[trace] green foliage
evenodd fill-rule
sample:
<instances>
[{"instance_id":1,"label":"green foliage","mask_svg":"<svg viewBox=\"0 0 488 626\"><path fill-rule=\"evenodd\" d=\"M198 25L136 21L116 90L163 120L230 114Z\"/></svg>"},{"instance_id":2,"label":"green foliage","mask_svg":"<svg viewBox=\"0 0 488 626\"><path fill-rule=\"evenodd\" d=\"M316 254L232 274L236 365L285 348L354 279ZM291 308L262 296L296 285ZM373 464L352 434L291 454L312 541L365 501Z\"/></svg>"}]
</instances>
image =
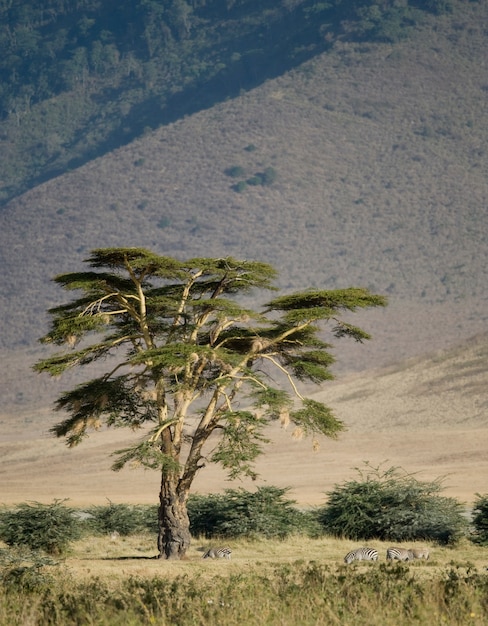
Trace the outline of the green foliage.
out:
<instances>
[{"instance_id":1,"label":"green foliage","mask_svg":"<svg viewBox=\"0 0 488 626\"><path fill-rule=\"evenodd\" d=\"M234 479L240 476L247 476L253 479L257 479L257 475L253 468L253 463L261 452L261 444L269 442L267 438L263 436L262 431L267 422L263 419L258 418L254 413L247 411L235 411L226 413L222 419L222 434L216 450L211 457L212 462L221 464L223 468L229 470L229 479Z\"/></svg>"},{"instance_id":2,"label":"green foliage","mask_svg":"<svg viewBox=\"0 0 488 626\"><path fill-rule=\"evenodd\" d=\"M273 184L277 177L277 171L272 167L267 167L263 172L257 172L245 180L242 180L232 185L233 190L239 193L244 191L249 186L269 186ZM244 168L237 166L226 169L226 174L235 178L246 175Z\"/></svg>"},{"instance_id":3,"label":"green foliage","mask_svg":"<svg viewBox=\"0 0 488 626\"><path fill-rule=\"evenodd\" d=\"M295 502L285 497L288 489L273 487L260 487L254 493L241 489L227 489L223 495L191 495L188 502L188 512L190 519L190 527L192 534L197 536L234 538L238 537L257 538L284 538L292 534L302 534L310 536L319 536L320 528L312 513L301 511L294 507Z\"/></svg>"},{"instance_id":4,"label":"green foliage","mask_svg":"<svg viewBox=\"0 0 488 626\"><path fill-rule=\"evenodd\" d=\"M170 226L171 222L170 218L166 216L164 216L160 218L157 223L157 227L161 229L164 229Z\"/></svg>"},{"instance_id":5,"label":"green foliage","mask_svg":"<svg viewBox=\"0 0 488 626\"><path fill-rule=\"evenodd\" d=\"M488 545L488 494L476 494L476 499L473 508L473 518L474 534L472 537L473 542L483 545Z\"/></svg>"},{"instance_id":6,"label":"green foliage","mask_svg":"<svg viewBox=\"0 0 488 626\"><path fill-rule=\"evenodd\" d=\"M19 590L22 592L44 591L55 579L46 572L46 567L59 564L48 556L37 550L32 550L23 546L6 549L0 549L0 586L9 590Z\"/></svg>"},{"instance_id":7,"label":"green foliage","mask_svg":"<svg viewBox=\"0 0 488 626\"><path fill-rule=\"evenodd\" d=\"M247 187L247 182L245 181L239 181L239 182L232 185L232 190L238 193L242 193Z\"/></svg>"},{"instance_id":8,"label":"green foliage","mask_svg":"<svg viewBox=\"0 0 488 626\"><path fill-rule=\"evenodd\" d=\"M71 542L79 538L80 534L80 526L74 515L74 510L65 506L61 500L55 500L52 504L30 503L22 503L14 510L8 510L0 513L0 539L10 546L25 546L33 550L42 550L51 555L59 555L64 553Z\"/></svg>"},{"instance_id":9,"label":"green foliage","mask_svg":"<svg viewBox=\"0 0 488 626\"><path fill-rule=\"evenodd\" d=\"M115 504L110 502L105 506L96 506L90 507L87 511L90 517L88 518L86 523L89 529L102 534L116 532L123 536L129 535L146 530L147 518L147 507L124 504ZM151 509L155 521L157 521L157 512Z\"/></svg>"},{"instance_id":10,"label":"green foliage","mask_svg":"<svg viewBox=\"0 0 488 626\"><path fill-rule=\"evenodd\" d=\"M259 174L255 174L246 180L246 183L251 186L258 186L263 184L263 179Z\"/></svg>"},{"instance_id":11,"label":"green foliage","mask_svg":"<svg viewBox=\"0 0 488 626\"><path fill-rule=\"evenodd\" d=\"M425 8L434 13L438 14L451 13L453 10L453 4L454 6L453 0L425 0Z\"/></svg>"},{"instance_id":12,"label":"green foliage","mask_svg":"<svg viewBox=\"0 0 488 626\"><path fill-rule=\"evenodd\" d=\"M367 465L366 473L359 472L361 479L344 483L328 493L328 502L319 512L319 520L323 525L325 532L335 536L359 540L375 539L395 541L429 540L444 544L455 544L466 532L467 526L462 505L453 498L442 497L438 494L442 489L440 480L429 482L420 482L411 475L402 472L397 468L393 467L384 472Z\"/></svg>"},{"instance_id":13,"label":"green foliage","mask_svg":"<svg viewBox=\"0 0 488 626\"><path fill-rule=\"evenodd\" d=\"M334 436L344 427L323 404L302 399L292 380L321 382L332 378L329 368L334 360L328 351L328 345L318 338L318 321L333 318L332 334L367 337L361 330L339 321L338 311L386 304L384 298L359 289L332 291L311 291L277 298L266 305L266 313L273 313L273 318L244 308L230 296L255 288L274 289L271 281L277 273L271 266L257 262L207 258L178 261L137 247L94 250L88 262L95 271L78 272L56 276L55 281L66 289L82 291L82 295L69 303L52 309L52 328L42 341L72 347L85 336L97 340L78 350L70 349L39 362L34 369L57 375L72 367L89 365L116 350L122 357L116 369L60 395L56 409L68 412L69 416L51 430L58 436L65 436L70 447L79 444L91 428L98 429L104 421L109 426L140 427L145 424L154 424L146 439L120 452L113 469L120 469L129 462L171 473L183 471L173 448L162 444L166 431L177 437L190 405L210 393L207 414L193 435L195 441L204 442L218 426L221 438L212 459L229 470L231 478L241 474L253 476L252 464L266 439L262 435L265 419L256 417L253 412L236 410L233 406L234 397L242 394L255 399L267 419L274 419L290 409L290 395L274 389L258 365L266 363L288 373L291 389L304 406L288 414L307 433ZM193 448L189 466L193 477L201 458L201 444ZM175 401L173 415L170 411L171 396Z\"/></svg>"},{"instance_id":14,"label":"green foliage","mask_svg":"<svg viewBox=\"0 0 488 626\"><path fill-rule=\"evenodd\" d=\"M277 173L275 169L272 167L267 167L261 175L262 183L263 185L267 186L271 185L275 181L277 177Z\"/></svg>"},{"instance_id":15,"label":"green foliage","mask_svg":"<svg viewBox=\"0 0 488 626\"><path fill-rule=\"evenodd\" d=\"M225 170L225 174L233 178L239 178L245 175L245 171L243 167L239 166L231 166Z\"/></svg>"}]
</instances>

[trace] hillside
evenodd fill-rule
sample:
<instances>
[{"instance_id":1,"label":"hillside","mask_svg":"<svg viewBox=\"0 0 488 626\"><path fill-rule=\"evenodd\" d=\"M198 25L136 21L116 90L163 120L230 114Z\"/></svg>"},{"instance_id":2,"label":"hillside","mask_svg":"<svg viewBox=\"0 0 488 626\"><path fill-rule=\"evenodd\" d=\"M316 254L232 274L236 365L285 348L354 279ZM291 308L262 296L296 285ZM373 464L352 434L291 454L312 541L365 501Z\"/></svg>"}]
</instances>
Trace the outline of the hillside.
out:
<instances>
[{"instance_id":1,"label":"hillside","mask_svg":"<svg viewBox=\"0 0 488 626\"><path fill-rule=\"evenodd\" d=\"M0 184L0 205L25 190L127 143L145 132L225 100L281 74L326 49L339 37L349 40L396 41L406 37L411 30L434 14L452 11L452 0L407 0L401 3L391 0L357 0L353 3L332 0L326 3L313 0L84 0L72 2L24 0L21 4L7 1L0 4Z\"/></svg>"},{"instance_id":2,"label":"hillside","mask_svg":"<svg viewBox=\"0 0 488 626\"><path fill-rule=\"evenodd\" d=\"M486 79L488 6L484 3L455 2L453 12L420 25L408 39L395 43L353 43L338 38L328 51L245 93L146 134L130 144L37 187L7 204L0 214L1 310L3 319L1 384L5 410L25 411L50 404L57 389L69 386L69 379L55 384L33 376L28 367L40 356L35 340L46 331L46 309L65 298L49 281L56 273L78 269L91 248L122 245L143 246L171 256L219 255L252 258L272 263L280 272L279 285L287 291L313 285L333 289L357 284L389 296L390 307L358 316L358 322L372 332L374 340L363 347L344 342L338 349L338 372L370 369L450 346L487 329L486 285L488 214L488 185ZM276 174L271 184L236 185L270 169Z\"/></svg>"},{"instance_id":3,"label":"hillside","mask_svg":"<svg viewBox=\"0 0 488 626\"><path fill-rule=\"evenodd\" d=\"M488 418L486 390L488 383L488 335L484 334L458 348L407 361L394 367L352 375L325 387L316 397L330 405L348 428L337 440L322 440L319 449L313 453L311 440L293 438L291 430L284 430L276 423L267 429L271 441L257 466L261 477L257 483L245 482L229 483L221 470L209 465L196 477L195 492L206 493L241 486L251 489L260 483L292 488L291 494L302 505L321 504L334 484L358 477L354 468L362 468L364 460L384 468L395 466L417 473L417 479L430 481L445 476L443 493L469 503L473 502L475 493L486 493ZM120 429L95 433L76 449L68 450L63 442L50 437L47 432L57 418L47 410L31 409L20 420L17 413L1 417L2 441L0 445L0 502L7 503L31 500L50 502L54 498L70 498L70 504L103 504L107 501L153 503L157 501L159 477L157 472L125 469L120 473L110 472L110 453L127 445L135 436Z\"/></svg>"}]
</instances>

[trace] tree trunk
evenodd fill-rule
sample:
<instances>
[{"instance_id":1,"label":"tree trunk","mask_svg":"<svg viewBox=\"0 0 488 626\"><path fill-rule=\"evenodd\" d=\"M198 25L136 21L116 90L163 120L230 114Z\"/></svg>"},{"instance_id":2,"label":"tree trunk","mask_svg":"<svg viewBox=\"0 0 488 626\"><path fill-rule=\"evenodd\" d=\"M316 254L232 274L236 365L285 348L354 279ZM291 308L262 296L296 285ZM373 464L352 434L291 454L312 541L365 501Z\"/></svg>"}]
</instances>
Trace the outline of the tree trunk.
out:
<instances>
[{"instance_id":1,"label":"tree trunk","mask_svg":"<svg viewBox=\"0 0 488 626\"><path fill-rule=\"evenodd\" d=\"M167 475L163 475L161 484L159 514L159 527L158 542L159 558L174 559L180 559L184 557L190 545L191 538L189 528L190 523L187 511L187 492L179 493L177 486L177 480L169 479Z\"/></svg>"}]
</instances>

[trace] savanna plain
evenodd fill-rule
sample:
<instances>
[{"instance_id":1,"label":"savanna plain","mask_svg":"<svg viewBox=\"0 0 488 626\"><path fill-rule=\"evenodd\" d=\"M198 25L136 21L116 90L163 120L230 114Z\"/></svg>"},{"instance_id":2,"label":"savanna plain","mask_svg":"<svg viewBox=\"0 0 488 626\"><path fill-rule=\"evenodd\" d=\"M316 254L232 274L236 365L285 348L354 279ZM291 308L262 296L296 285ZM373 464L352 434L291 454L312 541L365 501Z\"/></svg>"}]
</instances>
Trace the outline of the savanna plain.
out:
<instances>
[{"instance_id":1,"label":"savanna plain","mask_svg":"<svg viewBox=\"0 0 488 626\"><path fill-rule=\"evenodd\" d=\"M365 624L487 624L488 618L488 549L465 538L454 546L441 546L426 542L431 554L429 561L387 563L385 556L389 543L371 540L366 543L379 550L379 562L344 565L344 554L363 543L328 536L314 539L299 535L283 540L225 540L232 550L232 559L202 560L203 553L213 542L196 536L184 562L169 562L156 559L156 536L147 534L128 536L87 536L73 543L67 556L42 569L42 582L30 591L18 590L2 596L0 624ZM297 440L277 425L270 427L271 442L258 465L260 485L290 486L290 495L302 509L325 504L327 490L357 476L355 468L367 461L372 465L397 466L425 481L444 476L442 493L465 503L467 516L477 492L486 493L488 427L483 419L485 407L487 336L479 336L459 347L367 373L347 375L316 393L333 407L349 429L335 441L324 440L314 453L309 440ZM110 472L110 453L127 441L127 434L109 430L95 434L73 451L46 434L55 416L46 409L40 420L30 415L30 435L26 436L26 424L2 416L9 435L0 466L8 480L1 483L2 502L12 504L31 500L47 502L66 497L70 506L82 509L90 504L123 503L157 503L158 475L140 470ZM210 466L202 471L195 486L195 493L217 493L229 487L253 488L254 484L226 482L224 475Z\"/></svg>"}]
</instances>

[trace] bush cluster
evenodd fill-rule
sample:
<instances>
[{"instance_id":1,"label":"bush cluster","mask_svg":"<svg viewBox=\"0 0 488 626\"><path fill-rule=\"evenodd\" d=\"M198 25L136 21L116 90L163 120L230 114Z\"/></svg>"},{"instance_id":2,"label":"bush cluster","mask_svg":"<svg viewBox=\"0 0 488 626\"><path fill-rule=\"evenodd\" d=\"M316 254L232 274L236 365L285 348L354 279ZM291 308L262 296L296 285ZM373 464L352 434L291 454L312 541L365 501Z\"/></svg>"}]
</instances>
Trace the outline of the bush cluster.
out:
<instances>
[{"instance_id":1,"label":"bush cluster","mask_svg":"<svg viewBox=\"0 0 488 626\"><path fill-rule=\"evenodd\" d=\"M320 527L313 513L297 510L294 501L285 498L288 489L269 486L258 488L254 493L241 489L227 489L223 495L212 494L207 496L199 495L190 496L188 503L191 534L209 537L247 537L284 538L294 533L298 533L316 536L320 533Z\"/></svg>"},{"instance_id":2,"label":"bush cluster","mask_svg":"<svg viewBox=\"0 0 488 626\"><path fill-rule=\"evenodd\" d=\"M56 500L51 504L43 504L36 502L19 504L15 510L3 511L0 515L0 539L10 546L26 546L33 550L42 550L51 555L59 555L65 552L69 543L81 537L81 527L76 517L74 510L64 505L64 501Z\"/></svg>"},{"instance_id":3,"label":"bush cluster","mask_svg":"<svg viewBox=\"0 0 488 626\"><path fill-rule=\"evenodd\" d=\"M256 172L250 176L233 184L231 188L237 192L242 192L249 186L269 186L273 184L277 177L277 171L272 167L267 167L262 171ZM225 174L233 178L241 178L245 176L245 171L243 167L239 166L233 166L225 170Z\"/></svg>"},{"instance_id":4,"label":"bush cluster","mask_svg":"<svg viewBox=\"0 0 488 626\"><path fill-rule=\"evenodd\" d=\"M93 506L87 509L87 514L86 525L88 529L101 534L116 532L122 536L126 536L146 531L152 531L157 532L158 526L158 515L157 506L149 506L121 504L115 504L109 501L108 505Z\"/></svg>"},{"instance_id":5,"label":"bush cluster","mask_svg":"<svg viewBox=\"0 0 488 626\"><path fill-rule=\"evenodd\" d=\"M327 505L315 510L304 511L297 508L295 502L286 497L289 489L270 486L262 487L253 492L242 489L228 489L222 494L190 495L188 502L191 535L209 538L285 538L295 533L315 537L325 534L355 540L379 539L399 542L419 540L435 541L441 544L453 544L466 534L468 523L465 517L463 505L454 499L440 496L441 486L440 481L422 482L396 468L391 468L383 473L369 466L366 474L361 473L361 479L344 483L329 493ZM62 555L71 543L85 533L109 534L115 532L123 536L145 532L158 533L158 506L115 504L109 501L108 505L91 507L82 513L65 506L64 501L55 500L52 504L24 503L13 509L0 512L0 537L7 545L55 555ZM473 515L473 542L488 545L488 495L477 495Z\"/></svg>"},{"instance_id":6,"label":"bush cluster","mask_svg":"<svg viewBox=\"0 0 488 626\"><path fill-rule=\"evenodd\" d=\"M462 504L452 498L443 497L438 494L442 489L440 480L429 482L422 482L394 467L383 473L378 469L368 467L366 474L360 473L361 479L344 483L330 492L327 505L317 513L326 533L336 536L356 540L365 539L373 539L397 541L429 540L444 544L454 544L465 534L467 527Z\"/></svg>"}]
</instances>

